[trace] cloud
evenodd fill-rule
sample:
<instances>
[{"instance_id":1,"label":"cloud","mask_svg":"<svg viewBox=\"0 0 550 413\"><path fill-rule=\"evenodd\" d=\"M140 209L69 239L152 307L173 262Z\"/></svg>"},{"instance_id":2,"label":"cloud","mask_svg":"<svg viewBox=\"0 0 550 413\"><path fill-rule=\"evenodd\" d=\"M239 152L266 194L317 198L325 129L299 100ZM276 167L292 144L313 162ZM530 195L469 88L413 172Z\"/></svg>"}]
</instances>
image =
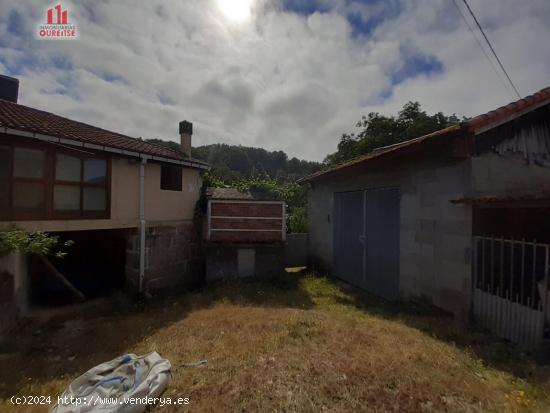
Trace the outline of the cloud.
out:
<instances>
[{"instance_id":1,"label":"cloud","mask_svg":"<svg viewBox=\"0 0 550 413\"><path fill-rule=\"evenodd\" d=\"M291 156L320 160L334 150L342 133L350 131L361 115L371 111L394 113L409 100L419 100L427 110L473 116L513 100L513 94L492 69L450 0L319 0L310 3L299 0L255 0L250 21L236 24L223 17L214 0L153 0L136 5L130 0L62 3L80 32L76 41L40 41L34 33L51 5L38 0L4 0L0 15L0 71L20 78L20 103L135 136L177 140L178 121L186 119L195 123L194 145L222 142L284 150ZM550 25L550 5L547 0L532 0L526 3L509 0L475 0L470 1L506 67L524 95L550 84Z\"/></svg>"}]
</instances>

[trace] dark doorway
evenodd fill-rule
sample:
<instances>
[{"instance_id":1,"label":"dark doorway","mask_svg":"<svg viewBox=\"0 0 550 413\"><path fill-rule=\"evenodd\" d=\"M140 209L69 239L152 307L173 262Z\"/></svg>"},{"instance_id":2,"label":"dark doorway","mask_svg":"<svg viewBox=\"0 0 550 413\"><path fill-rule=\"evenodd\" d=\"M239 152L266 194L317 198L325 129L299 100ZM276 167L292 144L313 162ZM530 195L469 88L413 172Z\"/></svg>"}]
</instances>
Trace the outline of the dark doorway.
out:
<instances>
[{"instance_id":1,"label":"dark doorway","mask_svg":"<svg viewBox=\"0 0 550 413\"><path fill-rule=\"evenodd\" d=\"M127 230L99 230L95 231L83 231L56 233L51 234L59 237L60 243L69 240L74 241L74 245L67 249L67 255L62 258L50 258L51 263L64 277L88 298L94 298L106 295L113 290L123 288L125 280L125 265L127 234ZM61 282L38 260L33 260L30 270L31 284L31 302L35 304L46 305L70 303L74 301L74 294Z\"/></svg>"},{"instance_id":2,"label":"dark doorway","mask_svg":"<svg viewBox=\"0 0 550 413\"><path fill-rule=\"evenodd\" d=\"M512 239L519 240L524 239L528 241L536 240L537 242L550 243L550 207L499 207L495 205L491 207L482 207L476 206L473 210L473 232L475 236L481 236Z\"/></svg>"}]
</instances>

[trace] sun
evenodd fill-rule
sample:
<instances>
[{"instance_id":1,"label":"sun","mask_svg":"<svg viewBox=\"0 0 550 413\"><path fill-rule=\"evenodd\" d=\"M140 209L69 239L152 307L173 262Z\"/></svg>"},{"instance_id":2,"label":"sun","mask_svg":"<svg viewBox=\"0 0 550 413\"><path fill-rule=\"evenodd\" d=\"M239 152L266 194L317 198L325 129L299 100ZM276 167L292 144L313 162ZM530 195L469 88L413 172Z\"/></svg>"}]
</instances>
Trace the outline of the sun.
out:
<instances>
[{"instance_id":1,"label":"sun","mask_svg":"<svg viewBox=\"0 0 550 413\"><path fill-rule=\"evenodd\" d=\"M221 11L227 19L236 22L243 22L249 19L251 15L251 7L254 0L216 0L218 6Z\"/></svg>"}]
</instances>

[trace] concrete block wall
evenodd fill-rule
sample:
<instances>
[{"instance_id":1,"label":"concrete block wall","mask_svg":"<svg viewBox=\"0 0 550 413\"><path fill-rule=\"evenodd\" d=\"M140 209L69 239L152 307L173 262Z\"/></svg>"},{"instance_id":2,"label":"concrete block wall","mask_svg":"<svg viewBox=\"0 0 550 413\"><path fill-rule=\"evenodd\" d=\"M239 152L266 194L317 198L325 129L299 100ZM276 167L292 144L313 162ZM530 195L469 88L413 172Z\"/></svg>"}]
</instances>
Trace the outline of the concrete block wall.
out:
<instances>
[{"instance_id":1,"label":"concrete block wall","mask_svg":"<svg viewBox=\"0 0 550 413\"><path fill-rule=\"evenodd\" d=\"M232 279L247 276L242 273L240 266L239 257L240 251L247 250L252 252L251 258L253 262L247 264L251 265L253 270L250 276L267 279L279 276L284 273L285 263L285 247L281 245L225 245L211 243L206 247L206 277L207 281L227 279Z\"/></svg>"},{"instance_id":2,"label":"concrete block wall","mask_svg":"<svg viewBox=\"0 0 550 413\"><path fill-rule=\"evenodd\" d=\"M550 190L550 168L547 166L532 164L528 164L523 160L513 159L502 156L492 152L486 152L478 157L472 158L472 175L473 179L472 190L473 194L504 194L516 191L521 193L531 190L537 192L545 190Z\"/></svg>"},{"instance_id":3,"label":"concrete block wall","mask_svg":"<svg viewBox=\"0 0 550 413\"><path fill-rule=\"evenodd\" d=\"M291 233L286 235L285 256L285 267L300 267L307 266L307 257L308 233Z\"/></svg>"},{"instance_id":4,"label":"concrete block wall","mask_svg":"<svg viewBox=\"0 0 550 413\"><path fill-rule=\"evenodd\" d=\"M194 230L193 223L190 221L171 224L151 225L147 227L146 234L144 291L152 292L167 289L178 286L183 286L198 282L202 275L203 254L200 241ZM126 255L126 275L127 289L132 292L139 292L139 260L140 240L139 233L137 229L128 239Z\"/></svg>"},{"instance_id":5,"label":"concrete block wall","mask_svg":"<svg viewBox=\"0 0 550 413\"><path fill-rule=\"evenodd\" d=\"M334 193L385 187L398 187L400 191L400 294L404 299L417 298L423 299L462 318L468 317L470 303L472 214L469 206L451 204L450 200L462 196L469 191L471 183L471 165L469 160L454 163L432 160L400 165L399 170L392 169L364 170L358 167L337 176L314 182L308 196L309 237L308 246L308 264L330 275L333 269L333 233Z\"/></svg>"},{"instance_id":6,"label":"concrete block wall","mask_svg":"<svg viewBox=\"0 0 550 413\"><path fill-rule=\"evenodd\" d=\"M18 252L14 252L6 256L0 258L0 333L7 331L15 326L19 318L27 312L29 304L28 289L28 265L26 256Z\"/></svg>"},{"instance_id":7,"label":"concrete block wall","mask_svg":"<svg viewBox=\"0 0 550 413\"><path fill-rule=\"evenodd\" d=\"M401 190L400 291L403 298L420 298L454 314L459 318L467 320L470 308L472 214L469 206L452 204L450 200L461 196L468 191L470 180L470 169L469 160L452 165L436 167L416 173L411 171Z\"/></svg>"}]
</instances>

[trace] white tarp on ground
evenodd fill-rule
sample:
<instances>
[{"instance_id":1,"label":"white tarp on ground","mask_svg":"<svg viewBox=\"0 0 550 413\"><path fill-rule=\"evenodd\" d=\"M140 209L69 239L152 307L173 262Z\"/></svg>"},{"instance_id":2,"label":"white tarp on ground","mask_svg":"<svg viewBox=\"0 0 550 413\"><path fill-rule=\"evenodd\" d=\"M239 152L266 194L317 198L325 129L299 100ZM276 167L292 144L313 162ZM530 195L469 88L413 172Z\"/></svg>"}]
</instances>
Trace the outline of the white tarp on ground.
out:
<instances>
[{"instance_id":1,"label":"white tarp on ground","mask_svg":"<svg viewBox=\"0 0 550 413\"><path fill-rule=\"evenodd\" d=\"M97 366L91 369L71 383L62 395L60 403L52 409L50 413L141 413L145 411L148 405L143 403L144 399L159 397L169 385L171 365L169 361L160 357L158 353L154 352L140 357L133 354L122 356Z\"/></svg>"}]
</instances>

